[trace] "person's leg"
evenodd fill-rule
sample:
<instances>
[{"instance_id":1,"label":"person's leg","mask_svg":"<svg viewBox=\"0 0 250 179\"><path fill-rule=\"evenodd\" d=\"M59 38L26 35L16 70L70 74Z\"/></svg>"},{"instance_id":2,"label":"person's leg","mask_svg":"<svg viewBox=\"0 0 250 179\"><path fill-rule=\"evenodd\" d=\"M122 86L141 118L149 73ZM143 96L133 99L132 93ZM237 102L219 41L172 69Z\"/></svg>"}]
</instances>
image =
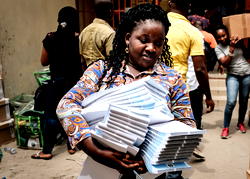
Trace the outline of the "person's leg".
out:
<instances>
[{"instance_id":1,"label":"person's leg","mask_svg":"<svg viewBox=\"0 0 250 179\"><path fill-rule=\"evenodd\" d=\"M244 123L245 115L247 111L248 104L248 100L250 88L250 75L246 75L248 76L241 77L239 89L239 111L238 124L242 124Z\"/></svg>"},{"instance_id":2,"label":"person's leg","mask_svg":"<svg viewBox=\"0 0 250 179\"><path fill-rule=\"evenodd\" d=\"M47 118L45 122L44 131L44 144L42 152L45 154L52 154L52 151L57 140L58 128L60 124L58 120L53 118Z\"/></svg>"},{"instance_id":3,"label":"person's leg","mask_svg":"<svg viewBox=\"0 0 250 179\"><path fill-rule=\"evenodd\" d=\"M227 100L225 109L224 114L224 128L229 128L231 120L233 110L235 106L237 99L238 92L239 88L239 82L238 77L234 75L230 75L228 74L226 79L227 95Z\"/></svg>"},{"instance_id":4,"label":"person's leg","mask_svg":"<svg viewBox=\"0 0 250 179\"><path fill-rule=\"evenodd\" d=\"M196 123L197 129L202 129L201 122L202 118L203 104L203 95L200 89L198 88L194 90L189 92L190 99L191 105L191 106L193 113Z\"/></svg>"},{"instance_id":5,"label":"person's leg","mask_svg":"<svg viewBox=\"0 0 250 179\"><path fill-rule=\"evenodd\" d=\"M61 125L58 119L57 118L55 110L57 105L56 100L56 92L54 86L52 82L49 83L49 84L45 98L44 115L42 132L43 132L44 145L43 146L42 152L40 152L31 156L34 159L48 159L52 158L52 152L57 140L57 136L60 131L60 127Z\"/></svg>"}]
</instances>

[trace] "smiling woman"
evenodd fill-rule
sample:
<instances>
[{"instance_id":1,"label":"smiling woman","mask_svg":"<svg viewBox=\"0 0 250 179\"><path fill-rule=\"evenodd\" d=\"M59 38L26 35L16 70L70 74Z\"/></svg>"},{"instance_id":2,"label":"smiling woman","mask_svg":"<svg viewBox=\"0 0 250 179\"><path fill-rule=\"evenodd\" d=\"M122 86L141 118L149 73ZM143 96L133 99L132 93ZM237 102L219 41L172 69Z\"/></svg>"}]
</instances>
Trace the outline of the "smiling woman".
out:
<instances>
[{"instance_id":1,"label":"smiling woman","mask_svg":"<svg viewBox=\"0 0 250 179\"><path fill-rule=\"evenodd\" d=\"M121 173L130 177L134 175L134 171L140 173L144 173L147 171L140 155L134 156L109 149L102 146L92 138L89 125L85 118L81 115L82 105L82 101L92 94L106 89L129 84L139 79L150 77L159 84L166 90L165 103L173 114L175 119L191 126L195 126L189 100L186 86L181 77L176 71L169 67L172 63L170 56L169 49L165 35L167 34L170 24L166 16L165 12L161 7L151 4L141 4L131 9L125 13L117 29L113 44L113 50L106 59L96 61L85 71L81 79L61 100L57 109L57 113L68 135L72 146L80 148L92 158L96 160L89 163L88 159L85 164L89 166L83 168L82 178L87 177L96 179L100 178L105 179L112 179L111 172L102 173L101 177L96 176L99 172L94 171L89 173L84 173L88 167L93 166L94 170L98 170L97 166L104 165L109 172L111 167L117 173Z\"/></svg>"}]
</instances>

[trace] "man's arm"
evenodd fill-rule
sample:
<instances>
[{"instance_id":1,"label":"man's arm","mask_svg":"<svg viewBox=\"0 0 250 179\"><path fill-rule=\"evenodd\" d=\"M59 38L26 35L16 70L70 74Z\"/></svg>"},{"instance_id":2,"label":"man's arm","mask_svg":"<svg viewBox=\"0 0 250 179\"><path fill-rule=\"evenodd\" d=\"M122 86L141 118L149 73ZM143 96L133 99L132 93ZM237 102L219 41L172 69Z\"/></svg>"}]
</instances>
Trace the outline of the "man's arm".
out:
<instances>
[{"instance_id":1,"label":"man's arm","mask_svg":"<svg viewBox=\"0 0 250 179\"><path fill-rule=\"evenodd\" d=\"M197 80L198 80L200 87L205 95L206 96L206 100L205 101L208 109L207 112L212 112L214 109L214 105L215 105L212 99L209 82L208 77L208 75L205 63L205 56L203 55L199 55L197 56L192 56L193 64L194 64L194 68Z\"/></svg>"}]
</instances>

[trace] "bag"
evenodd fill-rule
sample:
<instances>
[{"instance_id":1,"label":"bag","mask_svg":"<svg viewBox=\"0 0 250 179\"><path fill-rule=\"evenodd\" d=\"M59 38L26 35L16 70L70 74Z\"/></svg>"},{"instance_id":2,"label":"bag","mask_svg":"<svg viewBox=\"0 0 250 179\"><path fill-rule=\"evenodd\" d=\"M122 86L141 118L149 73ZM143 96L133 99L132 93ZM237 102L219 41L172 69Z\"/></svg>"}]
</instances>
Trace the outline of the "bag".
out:
<instances>
[{"instance_id":1,"label":"bag","mask_svg":"<svg viewBox=\"0 0 250 179\"><path fill-rule=\"evenodd\" d=\"M39 111L43 111L45 110L46 100L46 95L48 91L49 87L49 83L44 83L36 89L34 99L34 110Z\"/></svg>"}]
</instances>

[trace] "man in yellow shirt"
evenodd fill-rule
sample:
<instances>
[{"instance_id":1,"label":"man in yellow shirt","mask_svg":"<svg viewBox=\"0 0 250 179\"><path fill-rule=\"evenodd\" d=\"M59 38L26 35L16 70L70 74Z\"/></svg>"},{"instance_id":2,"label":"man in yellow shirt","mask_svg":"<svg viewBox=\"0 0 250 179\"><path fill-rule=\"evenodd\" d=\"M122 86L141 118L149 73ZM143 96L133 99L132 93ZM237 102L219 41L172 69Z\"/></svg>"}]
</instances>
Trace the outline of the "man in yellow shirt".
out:
<instances>
[{"instance_id":1,"label":"man in yellow shirt","mask_svg":"<svg viewBox=\"0 0 250 179\"><path fill-rule=\"evenodd\" d=\"M108 55L112 49L112 44L115 33L113 29L109 24L112 18L113 12L113 6L111 1L109 0L104 0L100 1L96 0L95 5L96 18L94 19L92 23L87 26L81 33L79 38L80 40L79 49L80 47L80 53L82 56L87 65L88 65L100 58L103 59Z\"/></svg>"},{"instance_id":2,"label":"man in yellow shirt","mask_svg":"<svg viewBox=\"0 0 250 179\"><path fill-rule=\"evenodd\" d=\"M186 77L188 70L188 57L191 56L194 67L195 75L200 86L197 89L197 95L201 93L205 94L206 98L207 112L213 111L214 107L214 103L211 96L210 88L208 78L208 74L206 69L204 51L203 41L203 37L200 31L192 25L188 19L187 19L189 3L188 0L170 0L169 3L170 11L167 15L171 25L167 34L168 44L170 47L170 51L172 54L173 61L173 65L174 69L178 71L186 82ZM184 179L181 175L181 170L176 172L169 172L165 179ZM204 157L200 155L196 149L193 155L199 158L204 159ZM196 106L197 108L202 109L202 101L200 102L201 106ZM199 112L198 116L201 117L202 113ZM193 110L192 100L190 97L191 104ZM195 102L193 99L193 105ZM195 110L192 111L195 112Z\"/></svg>"},{"instance_id":3,"label":"man in yellow shirt","mask_svg":"<svg viewBox=\"0 0 250 179\"><path fill-rule=\"evenodd\" d=\"M186 18L187 14L187 9L188 5L187 0L170 0L169 2L170 12L168 13L168 17L171 24L169 31L167 35L168 43L170 47L170 51L172 54L173 61L173 65L174 69L181 73L185 81L186 79L186 74L188 70L188 57L191 55L194 66L196 77L199 83L200 88L206 97L205 101L208 108L208 112L213 111L214 107L214 103L211 96L210 88L208 78L208 74L206 69L204 51L203 43L203 39L202 35L198 29L191 25L190 21Z\"/></svg>"}]
</instances>

